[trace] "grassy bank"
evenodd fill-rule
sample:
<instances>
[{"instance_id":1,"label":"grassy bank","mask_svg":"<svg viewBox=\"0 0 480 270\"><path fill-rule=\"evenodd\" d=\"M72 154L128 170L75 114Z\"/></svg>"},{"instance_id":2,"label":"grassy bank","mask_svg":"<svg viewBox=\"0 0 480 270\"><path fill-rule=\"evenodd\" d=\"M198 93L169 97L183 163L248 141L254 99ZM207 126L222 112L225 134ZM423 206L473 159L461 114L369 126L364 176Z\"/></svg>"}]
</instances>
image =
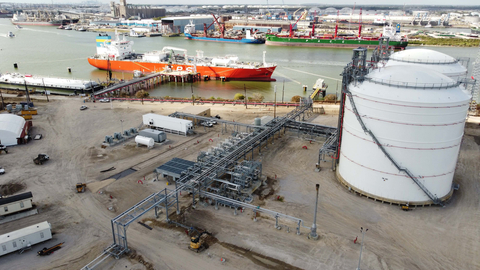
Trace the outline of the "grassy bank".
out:
<instances>
[{"instance_id":1,"label":"grassy bank","mask_svg":"<svg viewBox=\"0 0 480 270\"><path fill-rule=\"evenodd\" d=\"M418 40L409 40L409 45L423 45L440 46L444 46L467 47L474 47L479 46L480 42L480 39L473 39L451 38L435 38L428 36L418 36Z\"/></svg>"}]
</instances>

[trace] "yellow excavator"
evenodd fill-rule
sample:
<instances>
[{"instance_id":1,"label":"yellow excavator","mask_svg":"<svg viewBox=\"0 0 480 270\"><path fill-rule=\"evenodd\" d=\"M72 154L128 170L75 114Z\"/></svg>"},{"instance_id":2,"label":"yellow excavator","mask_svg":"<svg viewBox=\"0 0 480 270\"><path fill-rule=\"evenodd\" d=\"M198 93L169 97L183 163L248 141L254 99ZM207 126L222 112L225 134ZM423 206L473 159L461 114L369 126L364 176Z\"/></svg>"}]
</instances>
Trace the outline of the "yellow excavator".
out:
<instances>
[{"instance_id":1,"label":"yellow excavator","mask_svg":"<svg viewBox=\"0 0 480 270\"><path fill-rule=\"evenodd\" d=\"M205 230L204 232L200 233L196 236L192 236L191 239L190 246L188 247L189 249L198 253L201 252L206 249L206 247L202 238L202 236L206 234L209 235L213 235Z\"/></svg>"},{"instance_id":2,"label":"yellow excavator","mask_svg":"<svg viewBox=\"0 0 480 270\"><path fill-rule=\"evenodd\" d=\"M84 183L77 183L76 186L77 193L83 193L85 192L86 184Z\"/></svg>"}]
</instances>

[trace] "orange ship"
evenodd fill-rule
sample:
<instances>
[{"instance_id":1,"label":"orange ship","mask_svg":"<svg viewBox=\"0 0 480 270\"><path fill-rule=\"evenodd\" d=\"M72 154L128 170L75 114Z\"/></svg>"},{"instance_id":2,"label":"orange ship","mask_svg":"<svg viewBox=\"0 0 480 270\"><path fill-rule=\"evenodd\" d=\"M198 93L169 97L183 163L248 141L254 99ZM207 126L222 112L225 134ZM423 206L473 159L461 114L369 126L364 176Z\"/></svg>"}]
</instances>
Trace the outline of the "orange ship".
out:
<instances>
[{"instance_id":1,"label":"orange ship","mask_svg":"<svg viewBox=\"0 0 480 270\"><path fill-rule=\"evenodd\" d=\"M269 64L265 62L265 51L263 55L263 63L248 63L240 62L237 56L229 55L222 57L204 57L203 52L197 51L197 56L188 56L186 50L172 47L165 47L160 51L154 51L141 54L134 53L132 49L133 41L126 40L125 35L121 41L118 34L116 40L112 40L110 36L101 36L97 37L97 53L95 56L88 58L88 62L93 66L101 69L114 71L133 72L138 70L144 73L148 73L159 72L167 70L197 72L202 76L208 76L212 78L217 78L224 77L228 80L269 81L275 81L271 77L276 67L276 64Z\"/></svg>"}]
</instances>

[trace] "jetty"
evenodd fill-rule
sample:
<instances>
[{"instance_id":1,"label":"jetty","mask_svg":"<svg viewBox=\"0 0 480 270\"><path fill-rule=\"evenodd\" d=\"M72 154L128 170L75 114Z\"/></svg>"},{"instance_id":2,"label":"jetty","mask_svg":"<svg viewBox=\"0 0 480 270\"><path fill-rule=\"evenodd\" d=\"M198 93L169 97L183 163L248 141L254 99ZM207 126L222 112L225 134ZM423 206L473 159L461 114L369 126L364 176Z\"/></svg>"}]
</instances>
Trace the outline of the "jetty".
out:
<instances>
[{"instance_id":1,"label":"jetty","mask_svg":"<svg viewBox=\"0 0 480 270\"><path fill-rule=\"evenodd\" d=\"M133 95L138 91L141 90L151 89L164 83L174 82L177 83L192 83L200 80L200 73L195 73L184 71L161 71L127 81L125 81L115 84L93 93L93 97L98 97L113 92L119 93L123 91Z\"/></svg>"}]
</instances>

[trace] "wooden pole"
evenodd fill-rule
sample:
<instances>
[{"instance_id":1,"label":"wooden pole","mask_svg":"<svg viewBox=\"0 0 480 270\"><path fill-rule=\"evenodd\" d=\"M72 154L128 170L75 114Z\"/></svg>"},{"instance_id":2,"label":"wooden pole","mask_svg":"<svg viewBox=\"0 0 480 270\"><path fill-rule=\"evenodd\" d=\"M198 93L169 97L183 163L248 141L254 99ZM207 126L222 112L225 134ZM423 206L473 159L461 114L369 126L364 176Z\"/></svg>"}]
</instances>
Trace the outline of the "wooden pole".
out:
<instances>
[{"instance_id":1,"label":"wooden pole","mask_svg":"<svg viewBox=\"0 0 480 270\"><path fill-rule=\"evenodd\" d=\"M246 87L244 83L244 96L245 108L248 109L247 104L247 100Z\"/></svg>"}]
</instances>

